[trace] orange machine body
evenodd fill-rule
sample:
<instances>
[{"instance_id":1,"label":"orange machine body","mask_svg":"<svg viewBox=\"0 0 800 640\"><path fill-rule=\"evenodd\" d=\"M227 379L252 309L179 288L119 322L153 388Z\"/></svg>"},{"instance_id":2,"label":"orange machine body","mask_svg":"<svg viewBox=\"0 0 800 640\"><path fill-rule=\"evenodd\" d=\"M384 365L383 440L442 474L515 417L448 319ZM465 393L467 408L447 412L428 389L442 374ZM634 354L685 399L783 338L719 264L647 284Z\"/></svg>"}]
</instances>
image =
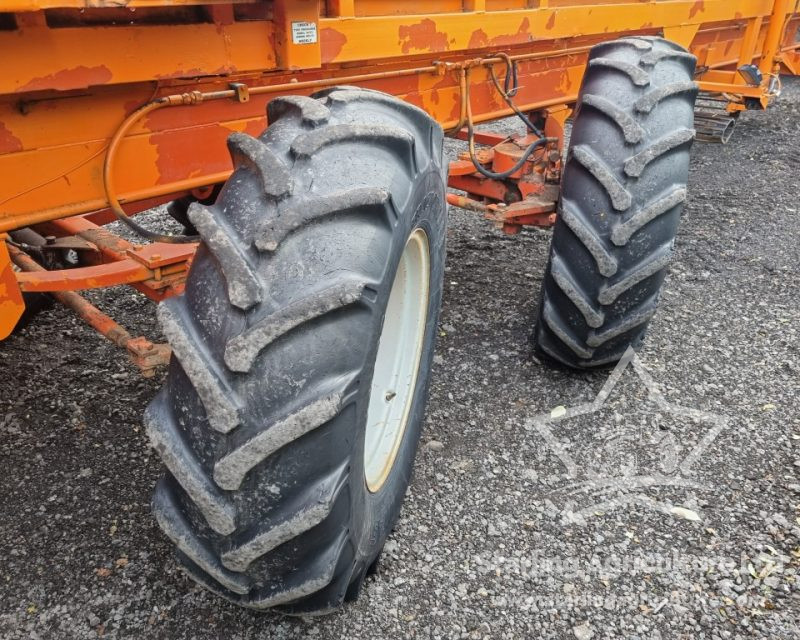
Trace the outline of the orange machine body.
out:
<instances>
[{"instance_id":1,"label":"orange machine body","mask_svg":"<svg viewBox=\"0 0 800 640\"><path fill-rule=\"evenodd\" d=\"M557 135L578 93L588 50L593 44L628 34L658 34L689 47L698 58L700 88L729 98L729 110L768 107L772 79L777 72L800 73L797 0L404 0L223 0L0 0L0 147L0 235L26 228L44 236L81 241L78 268L53 271L11 269L6 248L0 246L0 339L10 332L23 308L20 292L65 291L130 283L157 300L180 291L194 247L157 244L138 247L109 234L101 225L113 219L106 207L115 200L130 214L223 181L232 169L224 141L233 130L257 135L266 127L265 106L277 94L308 94L328 85L353 84L388 92L424 109L450 132L458 135L466 121L468 105L474 122L493 120L512 113L491 82L489 66L503 64L498 54L510 55L518 66L519 87L514 103L523 111L543 114L549 134ZM750 84L736 69L745 64L757 65L764 77L761 85ZM452 172L454 181L471 180L463 163ZM114 172L104 180L104 167Z\"/></svg>"}]
</instances>

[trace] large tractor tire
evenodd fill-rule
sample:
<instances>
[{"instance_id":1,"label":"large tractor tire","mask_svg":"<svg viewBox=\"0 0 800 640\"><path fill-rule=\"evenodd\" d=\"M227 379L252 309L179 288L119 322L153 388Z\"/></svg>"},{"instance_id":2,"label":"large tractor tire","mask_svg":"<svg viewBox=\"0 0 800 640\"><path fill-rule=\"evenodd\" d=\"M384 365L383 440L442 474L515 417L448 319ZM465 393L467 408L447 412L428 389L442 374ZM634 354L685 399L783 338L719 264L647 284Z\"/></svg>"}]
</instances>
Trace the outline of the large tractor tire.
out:
<instances>
[{"instance_id":1,"label":"large tractor tire","mask_svg":"<svg viewBox=\"0 0 800 640\"><path fill-rule=\"evenodd\" d=\"M421 110L379 92L341 86L309 97L277 97L268 107L269 127L259 139L236 133L227 141L236 168L214 205L192 204L187 216L202 237L183 295L160 304L158 316L174 353L165 386L146 410L146 430L168 469L156 487L153 503L155 516L188 573L207 588L243 606L303 615L328 612L355 596L393 526L409 482L423 417L444 273L446 211L441 128Z\"/></svg>"},{"instance_id":2,"label":"large tractor tire","mask_svg":"<svg viewBox=\"0 0 800 640\"><path fill-rule=\"evenodd\" d=\"M621 358L628 346L639 347L656 308L670 259L687 190L690 146L694 137L693 110L698 87L693 81L696 59L681 47L658 37L629 37L593 47L579 97L562 184L560 202L541 294L533 342L539 354L557 364L579 369L610 366Z\"/></svg>"}]
</instances>

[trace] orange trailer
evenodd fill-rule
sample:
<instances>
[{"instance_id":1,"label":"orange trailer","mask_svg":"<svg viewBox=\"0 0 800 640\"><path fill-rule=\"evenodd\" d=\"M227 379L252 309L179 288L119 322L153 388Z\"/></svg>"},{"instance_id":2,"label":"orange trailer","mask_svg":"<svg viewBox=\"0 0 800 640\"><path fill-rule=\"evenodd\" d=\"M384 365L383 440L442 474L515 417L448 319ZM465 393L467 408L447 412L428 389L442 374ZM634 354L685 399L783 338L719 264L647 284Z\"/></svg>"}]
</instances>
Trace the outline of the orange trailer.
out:
<instances>
[{"instance_id":1,"label":"orange trailer","mask_svg":"<svg viewBox=\"0 0 800 640\"><path fill-rule=\"evenodd\" d=\"M789 0L618 2L571 0L402 3L400 10L381 2L362 0L336 2L296 1L216 3L173 2L42 2L2 1L0 48L7 69L0 80L0 172L6 177L0 207L0 233L55 221L48 235L75 236L76 228L109 221L114 207L134 213L191 193L201 196L230 175L231 165L223 140L234 130L257 134L264 129L266 103L277 95L309 93L335 84L355 84L389 93L424 109L448 131L457 136L465 125L467 96L476 124L513 114L491 82L488 69L503 63L497 52L507 53L517 64L520 88L514 101L522 111L543 111L556 129L575 101L591 45L624 34L660 34L691 49L698 56L700 89L730 98L729 111L768 107L774 74L800 70L796 3ZM121 253L109 250L86 256L103 264L70 273L17 276L20 291L64 291L133 283L156 300L180 289L179 277L165 285L153 280L157 260L127 255L127 246ZM7 335L22 312L20 297L5 265L7 284L0 334ZM184 272L191 252L160 247L154 253L169 256L170 272ZM736 69L755 62L761 74L756 86ZM292 41L292 25L308 25L311 42ZM454 166L454 177L470 169ZM59 222L79 215L65 227Z\"/></svg>"},{"instance_id":2,"label":"orange trailer","mask_svg":"<svg viewBox=\"0 0 800 640\"><path fill-rule=\"evenodd\" d=\"M299 613L326 611L353 596L376 560L405 492L422 414L441 289L444 202L474 211L511 234L527 225L556 226L533 342L542 356L571 367L606 366L639 341L657 302L685 194L689 146L694 136L727 143L740 111L766 108L780 93L780 73L800 73L799 15L796 0L348 0L0 0L0 176L0 339L10 335L34 296L50 294L128 352L145 376L171 360L168 382L146 413L147 428L169 471L155 493L154 512L189 572L204 585L243 605ZM76 291L128 284L160 304L159 317L170 347L133 336ZM137 221L135 215L164 203L186 233L158 234ZM525 130L514 136L474 130L476 124L518 115ZM441 166L443 134L469 142L460 160ZM133 243L105 227L119 220L144 239ZM564 128L574 118L569 150Z\"/></svg>"}]
</instances>

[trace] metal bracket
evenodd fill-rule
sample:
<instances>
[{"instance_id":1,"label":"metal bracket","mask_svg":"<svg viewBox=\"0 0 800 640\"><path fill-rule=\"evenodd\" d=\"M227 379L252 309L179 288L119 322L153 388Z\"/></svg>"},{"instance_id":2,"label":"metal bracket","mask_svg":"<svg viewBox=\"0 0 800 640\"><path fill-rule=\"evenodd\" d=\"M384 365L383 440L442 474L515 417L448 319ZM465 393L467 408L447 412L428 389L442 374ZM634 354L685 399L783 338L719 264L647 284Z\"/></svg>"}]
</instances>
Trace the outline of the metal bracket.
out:
<instances>
[{"instance_id":1,"label":"metal bracket","mask_svg":"<svg viewBox=\"0 0 800 640\"><path fill-rule=\"evenodd\" d=\"M229 87L236 92L236 100L241 103L245 103L249 101L250 97L249 88L246 84L238 82L229 83Z\"/></svg>"}]
</instances>

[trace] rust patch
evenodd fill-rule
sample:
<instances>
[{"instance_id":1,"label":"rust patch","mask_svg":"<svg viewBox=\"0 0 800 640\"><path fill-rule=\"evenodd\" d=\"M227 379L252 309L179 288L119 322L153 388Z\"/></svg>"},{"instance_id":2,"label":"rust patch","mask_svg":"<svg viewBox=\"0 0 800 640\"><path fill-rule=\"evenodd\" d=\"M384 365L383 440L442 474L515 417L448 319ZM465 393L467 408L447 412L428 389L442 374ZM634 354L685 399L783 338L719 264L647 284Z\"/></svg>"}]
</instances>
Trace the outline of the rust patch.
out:
<instances>
[{"instance_id":1,"label":"rust patch","mask_svg":"<svg viewBox=\"0 0 800 640\"><path fill-rule=\"evenodd\" d=\"M225 142L233 130L242 129L252 135L261 135L266 125L266 104L271 96L254 96L246 103L209 102L193 107L191 122L187 120L187 111L181 108L158 110L145 117L144 128L150 131L149 141L156 149L157 184L167 184L188 178L231 170L231 163Z\"/></svg>"},{"instance_id":2,"label":"rust patch","mask_svg":"<svg viewBox=\"0 0 800 640\"><path fill-rule=\"evenodd\" d=\"M112 79L112 71L103 65L88 67L82 65L69 69L63 69L55 73L33 79L15 91L18 92L42 90L68 90L106 84Z\"/></svg>"},{"instance_id":3,"label":"rust patch","mask_svg":"<svg viewBox=\"0 0 800 640\"><path fill-rule=\"evenodd\" d=\"M705 10L704 4L705 4L704 0L697 0L690 10L689 17L690 19L695 17L699 13Z\"/></svg>"},{"instance_id":4,"label":"rust patch","mask_svg":"<svg viewBox=\"0 0 800 640\"><path fill-rule=\"evenodd\" d=\"M468 45L468 49L473 49L484 48L489 46L489 40L487 34L481 29L472 32Z\"/></svg>"},{"instance_id":5,"label":"rust patch","mask_svg":"<svg viewBox=\"0 0 800 640\"><path fill-rule=\"evenodd\" d=\"M148 140L157 148L158 155L156 163L159 175L157 184L167 184L188 178L231 170L231 162L226 151L226 140L232 130L217 124L176 131L168 131L152 134Z\"/></svg>"},{"instance_id":6,"label":"rust patch","mask_svg":"<svg viewBox=\"0 0 800 640\"><path fill-rule=\"evenodd\" d=\"M334 62L341 52L344 46L347 42L347 37L343 34L332 28L323 28L320 33L320 40L322 63L330 62Z\"/></svg>"},{"instance_id":7,"label":"rust patch","mask_svg":"<svg viewBox=\"0 0 800 640\"><path fill-rule=\"evenodd\" d=\"M238 72L237 68L230 65L224 65L216 69L210 70L195 67L187 69L180 69L162 74L154 74L154 78L161 79L196 78L209 75L228 75Z\"/></svg>"},{"instance_id":8,"label":"rust patch","mask_svg":"<svg viewBox=\"0 0 800 640\"><path fill-rule=\"evenodd\" d=\"M530 21L526 16L522 21L516 33L514 34L506 34L494 37L490 42L491 46L504 46L529 42L533 40L532 36L530 34Z\"/></svg>"},{"instance_id":9,"label":"rust patch","mask_svg":"<svg viewBox=\"0 0 800 640\"><path fill-rule=\"evenodd\" d=\"M439 52L448 50L449 46L447 34L436 30L436 23L431 19L427 18L415 24L409 25L401 25L399 28L399 35L401 47L404 54L408 54L412 51Z\"/></svg>"},{"instance_id":10,"label":"rust patch","mask_svg":"<svg viewBox=\"0 0 800 640\"><path fill-rule=\"evenodd\" d=\"M20 140L12 134L10 130L0 121L0 154L12 153L23 149L23 146Z\"/></svg>"},{"instance_id":11,"label":"rust patch","mask_svg":"<svg viewBox=\"0 0 800 640\"><path fill-rule=\"evenodd\" d=\"M556 20L556 12L553 12L550 18L544 27L548 30L552 30L554 28Z\"/></svg>"},{"instance_id":12,"label":"rust patch","mask_svg":"<svg viewBox=\"0 0 800 640\"><path fill-rule=\"evenodd\" d=\"M561 72L560 82L559 80L558 89L561 94L568 94L573 85L572 80L568 69L566 69Z\"/></svg>"},{"instance_id":13,"label":"rust patch","mask_svg":"<svg viewBox=\"0 0 800 640\"><path fill-rule=\"evenodd\" d=\"M254 137L258 137L263 133L267 126L266 117L248 121L245 126L244 132Z\"/></svg>"}]
</instances>

